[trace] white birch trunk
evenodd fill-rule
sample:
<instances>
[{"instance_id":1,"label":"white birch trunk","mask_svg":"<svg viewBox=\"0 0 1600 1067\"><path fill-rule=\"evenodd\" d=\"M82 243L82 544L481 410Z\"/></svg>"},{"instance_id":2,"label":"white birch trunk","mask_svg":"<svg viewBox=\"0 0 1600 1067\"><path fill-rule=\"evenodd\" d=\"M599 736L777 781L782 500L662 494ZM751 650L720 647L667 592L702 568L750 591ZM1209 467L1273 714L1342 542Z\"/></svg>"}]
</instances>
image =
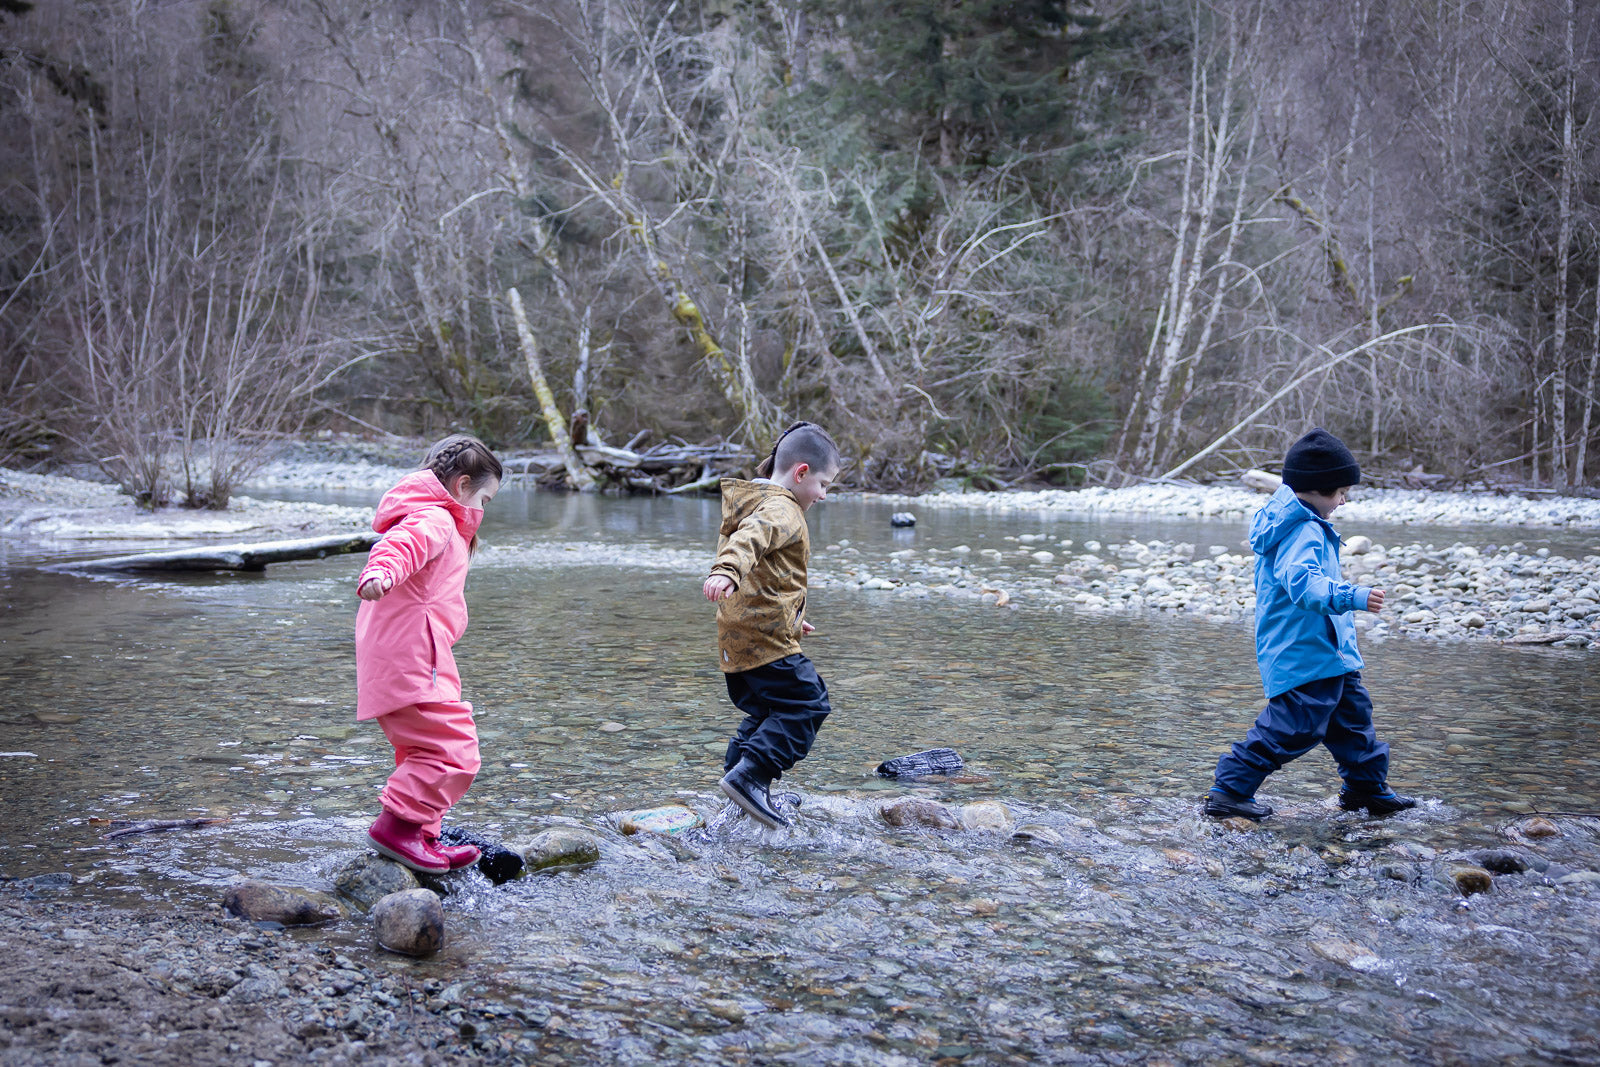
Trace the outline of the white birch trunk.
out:
<instances>
[{"instance_id":1,"label":"white birch trunk","mask_svg":"<svg viewBox=\"0 0 1600 1067\"><path fill-rule=\"evenodd\" d=\"M593 477L578 455L572 443L564 420L555 402L554 396L544 375L535 338L529 326L520 296L516 288L509 288L506 295L512 311L515 324L533 388L540 402L546 427L563 460L570 487L581 492L592 491L596 488Z\"/></svg>"},{"instance_id":2,"label":"white birch trunk","mask_svg":"<svg viewBox=\"0 0 1600 1067\"><path fill-rule=\"evenodd\" d=\"M1553 484L1559 487L1569 485L1567 415L1567 341L1569 310L1568 277L1572 222L1571 194L1575 159L1573 120L1575 69L1574 52L1575 0L1566 0L1565 45L1562 96L1562 150L1558 200L1557 264L1555 321L1552 341L1553 359L1551 407L1551 475Z\"/></svg>"}]
</instances>

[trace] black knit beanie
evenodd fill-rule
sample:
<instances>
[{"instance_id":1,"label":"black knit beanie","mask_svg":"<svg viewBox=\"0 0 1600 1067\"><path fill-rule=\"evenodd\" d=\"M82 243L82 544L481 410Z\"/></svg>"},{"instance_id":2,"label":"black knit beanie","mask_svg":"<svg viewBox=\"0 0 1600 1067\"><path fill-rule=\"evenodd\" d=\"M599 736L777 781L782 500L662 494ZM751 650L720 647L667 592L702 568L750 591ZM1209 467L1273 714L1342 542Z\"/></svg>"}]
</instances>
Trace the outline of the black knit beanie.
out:
<instances>
[{"instance_id":1,"label":"black knit beanie","mask_svg":"<svg viewBox=\"0 0 1600 1067\"><path fill-rule=\"evenodd\" d=\"M1282 467L1282 479L1294 491L1328 491L1360 483L1360 469L1355 457L1336 436L1321 428L1314 428L1294 443L1287 452Z\"/></svg>"}]
</instances>

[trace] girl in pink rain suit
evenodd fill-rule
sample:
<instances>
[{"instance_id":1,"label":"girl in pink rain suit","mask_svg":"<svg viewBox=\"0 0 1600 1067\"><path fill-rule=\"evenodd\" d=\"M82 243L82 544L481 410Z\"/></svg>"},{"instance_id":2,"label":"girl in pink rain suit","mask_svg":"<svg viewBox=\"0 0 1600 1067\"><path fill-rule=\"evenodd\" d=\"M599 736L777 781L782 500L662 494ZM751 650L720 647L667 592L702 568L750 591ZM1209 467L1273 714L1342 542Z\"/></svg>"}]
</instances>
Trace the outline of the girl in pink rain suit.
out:
<instances>
[{"instance_id":1,"label":"girl in pink rain suit","mask_svg":"<svg viewBox=\"0 0 1600 1067\"><path fill-rule=\"evenodd\" d=\"M485 504L498 490L503 467L478 439L458 434L434 444L422 469L406 477L382 497L372 526L384 537L373 547L356 583L361 602L356 622L357 720L376 719L395 750L396 767L382 792L382 813L367 833L375 850L415 870L435 873L468 866L480 857L475 846L444 846L439 840L442 816L466 794L480 766L472 705L462 699L461 681L451 650L468 623L464 584Z\"/></svg>"}]
</instances>

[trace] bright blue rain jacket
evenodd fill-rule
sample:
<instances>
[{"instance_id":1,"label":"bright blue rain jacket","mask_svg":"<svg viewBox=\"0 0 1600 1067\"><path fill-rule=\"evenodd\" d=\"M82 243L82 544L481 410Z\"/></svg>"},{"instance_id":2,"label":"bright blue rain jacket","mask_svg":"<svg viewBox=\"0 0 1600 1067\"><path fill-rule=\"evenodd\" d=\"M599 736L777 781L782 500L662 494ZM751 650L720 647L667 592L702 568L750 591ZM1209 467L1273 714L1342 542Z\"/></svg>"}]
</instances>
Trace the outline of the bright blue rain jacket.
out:
<instances>
[{"instance_id":1,"label":"bright blue rain jacket","mask_svg":"<svg viewBox=\"0 0 1600 1067\"><path fill-rule=\"evenodd\" d=\"M1288 486L1281 486L1252 520L1249 539L1255 557L1257 659L1265 691L1269 699L1304 683L1342 675L1363 668L1350 611L1366 609L1370 587L1340 581L1339 538L1333 526L1300 501Z\"/></svg>"}]
</instances>

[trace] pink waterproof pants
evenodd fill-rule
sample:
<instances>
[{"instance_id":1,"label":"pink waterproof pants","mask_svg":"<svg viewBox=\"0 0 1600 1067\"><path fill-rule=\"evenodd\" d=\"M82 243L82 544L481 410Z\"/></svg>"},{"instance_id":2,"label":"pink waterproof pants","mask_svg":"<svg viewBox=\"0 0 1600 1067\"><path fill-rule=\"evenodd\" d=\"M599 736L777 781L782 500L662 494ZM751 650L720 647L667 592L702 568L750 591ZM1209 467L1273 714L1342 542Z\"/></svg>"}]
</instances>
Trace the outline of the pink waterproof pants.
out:
<instances>
[{"instance_id":1,"label":"pink waterproof pants","mask_svg":"<svg viewBox=\"0 0 1600 1067\"><path fill-rule=\"evenodd\" d=\"M426 836L438 836L442 816L466 794L480 767L478 741L470 702L422 702L382 714L376 718L395 750L396 768L387 781L381 795L383 809L406 822L421 824Z\"/></svg>"}]
</instances>

